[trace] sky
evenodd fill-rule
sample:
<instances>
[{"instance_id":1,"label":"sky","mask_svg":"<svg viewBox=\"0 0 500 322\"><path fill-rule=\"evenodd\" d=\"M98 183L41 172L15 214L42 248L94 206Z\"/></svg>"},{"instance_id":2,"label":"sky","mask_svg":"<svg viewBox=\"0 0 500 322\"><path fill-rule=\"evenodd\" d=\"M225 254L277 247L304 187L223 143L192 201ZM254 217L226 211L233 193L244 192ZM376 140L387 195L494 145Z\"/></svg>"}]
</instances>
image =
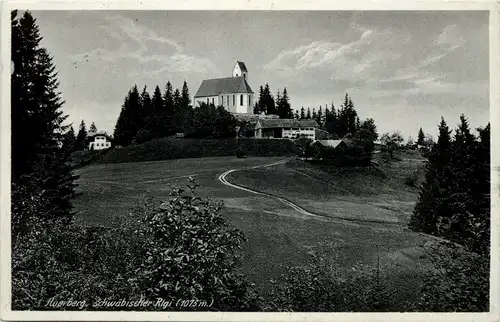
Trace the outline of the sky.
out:
<instances>
[{"instance_id":1,"label":"sky","mask_svg":"<svg viewBox=\"0 0 500 322\"><path fill-rule=\"evenodd\" d=\"M460 114L464 113L473 128L486 125L489 120L489 13L485 11L208 11L34 11L43 39L42 44L52 55L58 72L59 88L66 103L63 108L76 130L82 118L88 126L94 121L98 129L112 133L126 93L136 83L140 90L146 85L151 93L157 84L163 90L168 80L178 89L187 80L191 95L195 94L203 79L229 77L237 60L245 62L251 87L257 95L259 86L268 83L274 94L286 86L293 109L340 106L346 92L350 95L361 119L374 118L380 134L399 130L405 138L416 138L419 127L436 138L438 124L442 115L452 129L458 124Z\"/></svg>"}]
</instances>

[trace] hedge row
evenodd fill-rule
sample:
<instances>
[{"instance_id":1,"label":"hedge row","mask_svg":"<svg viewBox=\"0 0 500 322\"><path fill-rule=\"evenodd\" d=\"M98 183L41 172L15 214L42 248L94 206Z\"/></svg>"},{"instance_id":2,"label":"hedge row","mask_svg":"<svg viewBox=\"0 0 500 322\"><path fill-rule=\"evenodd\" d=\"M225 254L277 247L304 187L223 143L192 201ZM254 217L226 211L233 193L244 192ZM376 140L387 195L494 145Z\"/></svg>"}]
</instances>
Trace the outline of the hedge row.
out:
<instances>
[{"instance_id":1,"label":"hedge row","mask_svg":"<svg viewBox=\"0 0 500 322\"><path fill-rule=\"evenodd\" d=\"M174 159L226 156L236 156L238 150L242 151L244 155L269 157L274 156L286 156L298 154L297 148L293 142L289 140L269 139L185 139L163 138L136 145L116 149L112 149L103 155L92 161L95 163L114 163L131 162L154 161Z\"/></svg>"}]
</instances>

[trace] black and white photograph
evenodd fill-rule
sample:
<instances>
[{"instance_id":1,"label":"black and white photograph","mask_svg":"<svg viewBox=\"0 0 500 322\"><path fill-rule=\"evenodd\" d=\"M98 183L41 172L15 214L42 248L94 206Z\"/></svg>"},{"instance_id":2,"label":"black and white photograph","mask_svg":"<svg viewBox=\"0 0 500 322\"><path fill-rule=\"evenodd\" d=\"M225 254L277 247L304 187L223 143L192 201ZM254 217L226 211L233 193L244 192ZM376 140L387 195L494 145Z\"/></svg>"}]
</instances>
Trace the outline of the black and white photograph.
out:
<instances>
[{"instance_id":1,"label":"black and white photograph","mask_svg":"<svg viewBox=\"0 0 500 322\"><path fill-rule=\"evenodd\" d=\"M381 2L363 10L307 9L274 8L270 2L258 9L206 9L151 6L124 9L96 5L89 10L53 5L46 7L2 2L2 319L15 320L15 313L34 313L23 318L38 320L86 318L109 320L140 318L152 321L186 313L193 320L284 320L348 320L353 313L368 313L356 318L367 321L381 313L434 313L414 319L433 320L446 313L460 312L485 321L498 321L498 219L493 218L499 194L497 125L498 85L498 43L497 8L494 4L463 10L395 10ZM346 313L330 317L316 313Z\"/></svg>"}]
</instances>

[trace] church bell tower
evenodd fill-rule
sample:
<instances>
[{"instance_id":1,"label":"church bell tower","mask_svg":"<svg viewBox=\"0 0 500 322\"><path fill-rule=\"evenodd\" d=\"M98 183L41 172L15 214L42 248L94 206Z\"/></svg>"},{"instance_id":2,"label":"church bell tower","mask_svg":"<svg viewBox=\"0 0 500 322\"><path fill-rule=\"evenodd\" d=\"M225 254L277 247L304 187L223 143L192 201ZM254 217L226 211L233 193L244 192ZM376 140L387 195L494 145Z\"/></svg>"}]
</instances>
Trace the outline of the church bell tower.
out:
<instances>
[{"instance_id":1,"label":"church bell tower","mask_svg":"<svg viewBox=\"0 0 500 322\"><path fill-rule=\"evenodd\" d=\"M245 78L248 82L248 71L244 63L244 62L237 61L235 66L233 70L233 77L245 77Z\"/></svg>"}]
</instances>

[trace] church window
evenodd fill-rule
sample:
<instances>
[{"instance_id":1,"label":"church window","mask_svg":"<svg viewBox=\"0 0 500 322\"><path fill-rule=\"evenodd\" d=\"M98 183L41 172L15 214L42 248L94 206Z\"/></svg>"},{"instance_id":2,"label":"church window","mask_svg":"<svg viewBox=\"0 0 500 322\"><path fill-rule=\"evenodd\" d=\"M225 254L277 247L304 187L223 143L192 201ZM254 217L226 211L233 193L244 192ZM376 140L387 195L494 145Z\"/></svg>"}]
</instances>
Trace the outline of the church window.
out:
<instances>
[{"instance_id":1,"label":"church window","mask_svg":"<svg viewBox=\"0 0 500 322\"><path fill-rule=\"evenodd\" d=\"M235 104L235 96L233 93L233 107Z\"/></svg>"},{"instance_id":2,"label":"church window","mask_svg":"<svg viewBox=\"0 0 500 322\"><path fill-rule=\"evenodd\" d=\"M230 105L229 102L229 95L227 95L226 100L227 105L229 106Z\"/></svg>"},{"instance_id":3,"label":"church window","mask_svg":"<svg viewBox=\"0 0 500 322\"><path fill-rule=\"evenodd\" d=\"M243 95L240 95L240 106L243 106Z\"/></svg>"}]
</instances>

